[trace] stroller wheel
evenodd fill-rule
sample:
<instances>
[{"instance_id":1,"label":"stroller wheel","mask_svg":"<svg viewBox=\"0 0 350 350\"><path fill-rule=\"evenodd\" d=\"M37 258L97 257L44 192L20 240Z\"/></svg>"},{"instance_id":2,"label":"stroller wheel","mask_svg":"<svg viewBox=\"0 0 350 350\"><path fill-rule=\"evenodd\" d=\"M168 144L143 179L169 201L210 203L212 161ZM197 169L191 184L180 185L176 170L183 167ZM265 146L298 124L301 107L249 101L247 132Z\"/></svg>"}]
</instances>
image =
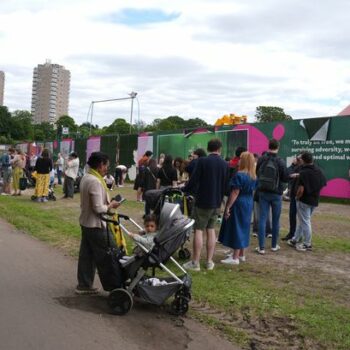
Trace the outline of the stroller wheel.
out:
<instances>
[{"instance_id":1,"label":"stroller wheel","mask_svg":"<svg viewBox=\"0 0 350 350\"><path fill-rule=\"evenodd\" d=\"M190 251L186 248L184 248L179 250L178 255L180 260L187 260L189 259L191 255Z\"/></svg>"},{"instance_id":2,"label":"stroller wheel","mask_svg":"<svg viewBox=\"0 0 350 350\"><path fill-rule=\"evenodd\" d=\"M128 313L131 309L133 305L133 299L131 295L127 290L121 288L119 289L115 289L111 291L109 296L108 299L108 304L111 310L111 313L115 315L124 315Z\"/></svg>"},{"instance_id":3,"label":"stroller wheel","mask_svg":"<svg viewBox=\"0 0 350 350\"><path fill-rule=\"evenodd\" d=\"M37 198L37 196L33 195L31 196L31 200L36 200Z\"/></svg>"},{"instance_id":4,"label":"stroller wheel","mask_svg":"<svg viewBox=\"0 0 350 350\"><path fill-rule=\"evenodd\" d=\"M56 201L56 197L54 196L53 195L50 199L54 201Z\"/></svg>"},{"instance_id":5,"label":"stroller wheel","mask_svg":"<svg viewBox=\"0 0 350 350\"><path fill-rule=\"evenodd\" d=\"M189 306L188 302L188 298L187 298L183 296L177 296L173 301L171 304L171 308L172 314L179 316L184 315L187 313Z\"/></svg>"}]
</instances>

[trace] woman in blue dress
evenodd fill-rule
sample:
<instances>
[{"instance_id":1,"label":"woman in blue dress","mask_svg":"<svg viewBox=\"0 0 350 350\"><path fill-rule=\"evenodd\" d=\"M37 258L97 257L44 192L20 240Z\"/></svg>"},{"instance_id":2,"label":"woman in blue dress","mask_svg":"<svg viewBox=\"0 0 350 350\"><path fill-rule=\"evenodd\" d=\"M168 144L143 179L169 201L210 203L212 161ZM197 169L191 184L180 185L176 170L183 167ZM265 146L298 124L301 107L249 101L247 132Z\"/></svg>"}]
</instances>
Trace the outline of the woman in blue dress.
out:
<instances>
[{"instance_id":1,"label":"woman in blue dress","mask_svg":"<svg viewBox=\"0 0 350 350\"><path fill-rule=\"evenodd\" d=\"M253 209L253 191L255 190L257 182L255 168L255 160L253 154L249 152L243 152L240 157L239 169L235 176L232 178L230 183L231 191L225 210L224 219L222 223L218 240L225 246L233 249L233 254L220 262L231 265L238 265L241 261L245 261L245 249L249 246L251 218Z\"/></svg>"}]
</instances>

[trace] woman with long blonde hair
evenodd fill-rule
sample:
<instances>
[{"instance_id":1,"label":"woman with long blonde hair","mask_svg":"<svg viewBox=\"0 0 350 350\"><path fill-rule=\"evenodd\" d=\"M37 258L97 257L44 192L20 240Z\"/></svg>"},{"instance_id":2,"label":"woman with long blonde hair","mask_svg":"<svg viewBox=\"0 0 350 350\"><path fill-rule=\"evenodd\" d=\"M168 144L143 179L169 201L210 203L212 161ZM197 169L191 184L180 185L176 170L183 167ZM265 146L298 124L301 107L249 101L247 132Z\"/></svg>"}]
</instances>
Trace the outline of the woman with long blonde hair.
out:
<instances>
[{"instance_id":1,"label":"woman with long blonde hair","mask_svg":"<svg viewBox=\"0 0 350 350\"><path fill-rule=\"evenodd\" d=\"M230 183L231 192L225 209L225 213L219 236L219 240L223 245L233 249L233 254L231 254L225 259L220 261L224 264L236 265L246 260L245 253L245 249L249 246L251 217L253 209L253 191L255 190L257 182L255 168L255 160L253 154L249 152L243 152L240 157L238 171L231 180Z\"/></svg>"}]
</instances>

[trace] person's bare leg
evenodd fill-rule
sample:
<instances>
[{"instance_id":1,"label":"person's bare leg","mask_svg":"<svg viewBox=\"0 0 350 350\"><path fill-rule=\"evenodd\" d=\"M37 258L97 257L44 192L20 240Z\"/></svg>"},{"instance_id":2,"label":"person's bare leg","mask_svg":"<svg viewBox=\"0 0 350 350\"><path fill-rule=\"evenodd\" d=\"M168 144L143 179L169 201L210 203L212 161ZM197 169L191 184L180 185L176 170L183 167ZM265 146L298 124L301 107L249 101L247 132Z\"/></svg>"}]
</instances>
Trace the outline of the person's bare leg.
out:
<instances>
[{"instance_id":1,"label":"person's bare leg","mask_svg":"<svg viewBox=\"0 0 350 350\"><path fill-rule=\"evenodd\" d=\"M196 263L196 264L199 263L200 259L201 252L203 244L203 231L201 230L195 230L193 242L193 256L192 261Z\"/></svg>"},{"instance_id":2,"label":"person's bare leg","mask_svg":"<svg viewBox=\"0 0 350 350\"><path fill-rule=\"evenodd\" d=\"M233 258L234 259L236 260L239 259L240 253L240 249L234 249Z\"/></svg>"},{"instance_id":3,"label":"person's bare leg","mask_svg":"<svg viewBox=\"0 0 350 350\"><path fill-rule=\"evenodd\" d=\"M241 257L245 256L245 249L243 248L242 247L239 251L239 256Z\"/></svg>"},{"instance_id":4,"label":"person's bare leg","mask_svg":"<svg viewBox=\"0 0 350 350\"><path fill-rule=\"evenodd\" d=\"M216 238L215 229L208 229L206 230L207 234L207 239L206 243L207 253L207 261L210 262L214 259L213 258L215 250Z\"/></svg>"},{"instance_id":5,"label":"person's bare leg","mask_svg":"<svg viewBox=\"0 0 350 350\"><path fill-rule=\"evenodd\" d=\"M140 186L137 190L137 201L142 201L142 189Z\"/></svg>"}]
</instances>

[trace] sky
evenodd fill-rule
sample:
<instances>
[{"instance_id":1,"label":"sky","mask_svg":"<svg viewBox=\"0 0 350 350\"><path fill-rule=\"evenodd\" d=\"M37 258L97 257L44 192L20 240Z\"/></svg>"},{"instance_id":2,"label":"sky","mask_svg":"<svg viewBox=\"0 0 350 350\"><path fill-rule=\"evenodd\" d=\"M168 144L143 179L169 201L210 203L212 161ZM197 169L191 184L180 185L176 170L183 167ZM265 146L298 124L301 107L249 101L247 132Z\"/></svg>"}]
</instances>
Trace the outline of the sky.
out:
<instances>
[{"instance_id":1,"label":"sky","mask_svg":"<svg viewBox=\"0 0 350 350\"><path fill-rule=\"evenodd\" d=\"M62 65L71 72L71 84L69 113L79 125L90 119L89 108L92 101L128 97L131 92L137 92L137 98L134 102L133 121L141 120L148 124L157 118L178 115L185 119L200 118L211 124L225 114L248 115L248 120L253 122L256 106L279 106L295 119L336 115L350 103L350 22L347 17L350 12L350 1L346 0L182 0L170 1L148 0L129 1L107 0L0 0L0 68L6 75L4 104L11 110L30 110L33 69L47 60ZM110 124L117 118L125 118L129 123L131 114L131 99L94 104L93 123L101 127Z\"/></svg>"}]
</instances>

